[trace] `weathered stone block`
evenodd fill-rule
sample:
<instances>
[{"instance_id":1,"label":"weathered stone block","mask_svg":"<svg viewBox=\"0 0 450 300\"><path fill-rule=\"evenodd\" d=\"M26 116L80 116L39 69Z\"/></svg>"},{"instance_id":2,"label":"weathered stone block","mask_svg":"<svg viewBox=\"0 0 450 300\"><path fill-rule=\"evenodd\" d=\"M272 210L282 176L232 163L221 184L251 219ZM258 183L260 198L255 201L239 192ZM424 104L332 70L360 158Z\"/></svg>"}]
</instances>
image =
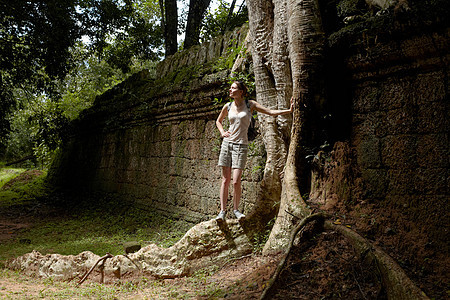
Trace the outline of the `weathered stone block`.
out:
<instances>
[{"instance_id":1,"label":"weathered stone block","mask_svg":"<svg viewBox=\"0 0 450 300\"><path fill-rule=\"evenodd\" d=\"M364 169L362 172L362 176L367 184L366 197L373 199L378 199L386 197L389 181L386 170L382 169ZM346 192L342 191L343 195L339 195L342 197ZM352 189L351 188L349 183L348 190ZM338 183L341 184L343 183Z\"/></svg>"},{"instance_id":2,"label":"weathered stone block","mask_svg":"<svg viewBox=\"0 0 450 300\"><path fill-rule=\"evenodd\" d=\"M417 133L418 122L417 117L417 108L414 106L407 106L401 109L397 109L389 110L386 114L386 118L385 122L386 134L393 135L408 134L412 134Z\"/></svg>"},{"instance_id":3,"label":"weathered stone block","mask_svg":"<svg viewBox=\"0 0 450 300\"><path fill-rule=\"evenodd\" d=\"M419 74L413 84L411 91L415 101L419 105L428 105L428 103L438 100L444 100L448 92L445 86L445 75L444 71L437 71L429 73Z\"/></svg>"},{"instance_id":4,"label":"weathered stone block","mask_svg":"<svg viewBox=\"0 0 450 300\"><path fill-rule=\"evenodd\" d=\"M365 138L360 141L359 145L357 145L357 159L358 163L363 169L368 168L378 168L381 166L382 160L380 153L381 148L380 143L380 139L372 136L365 136Z\"/></svg>"},{"instance_id":5,"label":"weathered stone block","mask_svg":"<svg viewBox=\"0 0 450 300\"><path fill-rule=\"evenodd\" d=\"M398 80L394 79L392 81L388 82L383 85L381 94L379 100L379 109L384 110L400 109L406 105L412 105L412 94L411 83L406 79L402 79Z\"/></svg>"},{"instance_id":6,"label":"weathered stone block","mask_svg":"<svg viewBox=\"0 0 450 300\"><path fill-rule=\"evenodd\" d=\"M356 90L353 99L352 109L356 113L366 113L366 112L378 110L379 104L379 99L381 95L380 89L377 83L368 83L362 87Z\"/></svg>"},{"instance_id":7,"label":"weathered stone block","mask_svg":"<svg viewBox=\"0 0 450 300\"><path fill-rule=\"evenodd\" d=\"M433 134L419 135L417 141L417 160L420 167L429 168L434 168L438 167L449 168L450 162L449 143L449 137L447 133L439 133Z\"/></svg>"},{"instance_id":8,"label":"weathered stone block","mask_svg":"<svg viewBox=\"0 0 450 300\"><path fill-rule=\"evenodd\" d=\"M416 169L390 169L388 172L389 183L388 190L389 195L408 195L415 194L416 192L415 182L414 178L416 173Z\"/></svg>"},{"instance_id":9,"label":"weathered stone block","mask_svg":"<svg viewBox=\"0 0 450 300\"><path fill-rule=\"evenodd\" d=\"M449 107L448 101L436 101L432 102L428 102L427 104L421 105L418 108L417 116L418 120L417 127L419 133L440 133L449 132L450 128Z\"/></svg>"},{"instance_id":10,"label":"weathered stone block","mask_svg":"<svg viewBox=\"0 0 450 300\"><path fill-rule=\"evenodd\" d=\"M363 136L367 136L382 137L386 136L388 132L388 125L386 124L386 120L387 112L381 111L374 111L361 114L354 114L352 122L353 130L353 134L356 139L359 135L358 141Z\"/></svg>"},{"instance_id":11,"label":"weathered stone block","mask_svg":"<svg viewBox=\"0 0 450 300\"><path fill-rule=\"evenodd\" d=\"M381 157L383 165L389 168L416 168L418 164L417 163L417 135L397 135L395 136L388 136L382 139L381 140Z\"/></svg>"}]
</instances>

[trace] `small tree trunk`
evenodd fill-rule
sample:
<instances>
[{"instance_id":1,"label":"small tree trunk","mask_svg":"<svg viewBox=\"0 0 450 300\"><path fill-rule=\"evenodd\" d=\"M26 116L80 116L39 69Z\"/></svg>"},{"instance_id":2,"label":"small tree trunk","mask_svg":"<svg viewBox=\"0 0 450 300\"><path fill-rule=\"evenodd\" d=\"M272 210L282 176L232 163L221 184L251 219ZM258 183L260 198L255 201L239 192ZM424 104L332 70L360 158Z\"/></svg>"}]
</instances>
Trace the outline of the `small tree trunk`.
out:
<instances>
[{"instance_id":1,"label":"small tree trunk","mask_svg":"<svg viewBox=\"0 0 450 300\"><path fill-rule=\"evenodd\" d=\"M234 9L236 2L236 0L233 0L230 6L229 12L226 20L222 30L222 34L224 34L229 28L229 26L230 20L233 14Z\"/></svg>"},{"instance_id":2,"label":"small tree trunk","mask_svg":"<svg viewBox=\"0 0 450 300\"><path fill-rule=\"evenodd\" d=\"M159 3L162 16L162 25L164 34L165 52L165 56L174 55L177 51L177 30L178 24L177 5L176 0L159 0Z\"/></svg>"}]
</instances>

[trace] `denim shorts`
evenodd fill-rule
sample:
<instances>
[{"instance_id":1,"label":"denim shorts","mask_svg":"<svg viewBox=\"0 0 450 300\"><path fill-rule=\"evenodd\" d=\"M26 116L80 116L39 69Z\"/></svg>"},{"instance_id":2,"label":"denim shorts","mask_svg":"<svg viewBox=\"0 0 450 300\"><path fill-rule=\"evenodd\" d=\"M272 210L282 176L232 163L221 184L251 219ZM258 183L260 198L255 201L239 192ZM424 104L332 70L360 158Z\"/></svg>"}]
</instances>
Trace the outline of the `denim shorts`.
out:
<instances>
[{"instance_id":1,"label":"denim shorts","mask_svg":"<svg viewBox=\"0 0 450 300\"><path fill-rule=\"evenodd\" d=\"M219 157L219 161L218 166L229 167L233 169L244 169L247 160L248 146L249 145L231 143L224 140L222 143L221 149Z\"/></svg>"}]
</instances>

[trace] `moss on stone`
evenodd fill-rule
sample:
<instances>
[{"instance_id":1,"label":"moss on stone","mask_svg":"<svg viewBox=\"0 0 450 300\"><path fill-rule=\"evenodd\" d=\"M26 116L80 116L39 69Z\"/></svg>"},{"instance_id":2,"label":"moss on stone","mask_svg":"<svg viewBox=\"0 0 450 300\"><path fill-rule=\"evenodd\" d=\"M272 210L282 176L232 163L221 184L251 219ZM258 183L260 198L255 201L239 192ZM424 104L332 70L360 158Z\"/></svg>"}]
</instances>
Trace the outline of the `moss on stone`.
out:
<instances>
[{"instance_id":1,"label":"moss on stone","mask_svg":"<svg viewBox=\"0 0 450 300\"><path fill-rule=\"evenodd\" d=\"M341 0L337 5L337 13L338 17L343 18L350 16L359 15L364 14L367 9L367 7L364 0Z\"/></svg>"}]
</instances>

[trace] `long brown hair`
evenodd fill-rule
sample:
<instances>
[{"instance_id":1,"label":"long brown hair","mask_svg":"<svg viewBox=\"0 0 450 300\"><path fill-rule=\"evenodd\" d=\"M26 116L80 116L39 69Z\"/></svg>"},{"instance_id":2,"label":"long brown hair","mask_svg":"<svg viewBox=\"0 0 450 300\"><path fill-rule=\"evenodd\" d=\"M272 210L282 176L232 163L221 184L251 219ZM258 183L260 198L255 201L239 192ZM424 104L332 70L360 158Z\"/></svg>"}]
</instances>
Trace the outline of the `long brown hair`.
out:
<instances>
[{"instance_id":1,"label":"long brown hair","mask_svg":"<svg viewBox=\"0 0 450 300\"><path fill-rule=\"evenodd\" d=\"M245 84L241 81L236 81L232 82L234 83L238 86L239 90L242 90L243 92L243 97L246 97L248 94L248 90Z\"/></svg>"}]
</instances>

